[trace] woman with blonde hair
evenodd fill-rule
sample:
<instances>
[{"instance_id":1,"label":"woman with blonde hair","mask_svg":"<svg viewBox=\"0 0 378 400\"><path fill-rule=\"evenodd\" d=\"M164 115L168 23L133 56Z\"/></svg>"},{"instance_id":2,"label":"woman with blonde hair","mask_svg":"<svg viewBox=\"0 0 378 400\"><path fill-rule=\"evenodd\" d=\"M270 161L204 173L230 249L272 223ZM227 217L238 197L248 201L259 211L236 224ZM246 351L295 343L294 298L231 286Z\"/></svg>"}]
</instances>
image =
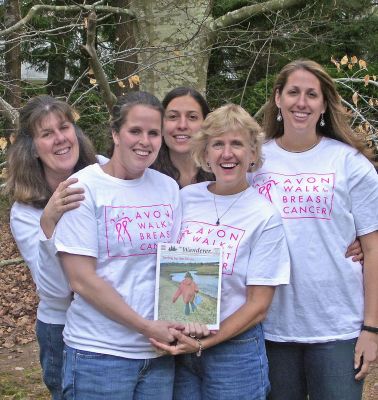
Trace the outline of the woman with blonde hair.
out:
<instances>
[{"instance_id":1,"label":"woman with blonde hair","mask_svg":"<svg viewBox=\"0 0 378 400\"><path fill-rule=\"evenodd\" d=\"M371 154L350 128L348 118L343 108L333 80L319 64L310 60L296 60L286 65L278 75L265 115L264 126L268 141L263 147L265 162L261 169L252 174L250 181L255 188L278 208L282 217L291 257L292 273L291 284L277 289L270 311L264 325L272 389L269 399L274 400L304 400L308 394L311 400L356 400L362 397L363 378L367 375L369 364L377 358L378 332L378 177L371 161ZM346 249L357 236L359 237L364 255L364 265L344 256Z\"/></svg>"},{"instance_id":2,"label":"woman with blonde hair","mask_svg":"<svg viewBox=\"0 0 378 400\"><path fill-rule=\"evenodd\" d=\"M163 350L176 355L176 369L174 391L174 399L197 400L224 399L233 400L264 400L269 389L268 366L265 351L263 331L261 324L265 317L272 299L276 286L289 283L289 256L281 219L274 207L254 189L250 187L245 174L261 166L261 146L263 138L260 127L242 107L230 103L212 112L206 118L201 129L193 140L193 155L196 165L215 175L215 182L206 181L188 186L181 190L183 213L180 242L184 244L201 244L212 243L223 247L221 307L221 322L219 331L204 338L188 337L179 332L173 334L178 341L175 346L168 346L153 340L153 344Z\"/></svg>"}]
</instances>

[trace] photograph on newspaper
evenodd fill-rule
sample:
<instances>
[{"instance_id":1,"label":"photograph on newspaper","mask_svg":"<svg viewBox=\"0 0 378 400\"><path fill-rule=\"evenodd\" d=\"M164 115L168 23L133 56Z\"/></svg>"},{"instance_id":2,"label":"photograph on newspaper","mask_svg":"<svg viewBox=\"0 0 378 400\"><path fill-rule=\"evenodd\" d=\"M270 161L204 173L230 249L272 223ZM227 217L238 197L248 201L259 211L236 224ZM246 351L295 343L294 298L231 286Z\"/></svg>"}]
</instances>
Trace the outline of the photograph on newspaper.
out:
<instances>
[{"instance_id":1,"label":"photograph on newspaper","mask_svg":"<svg viewBox=\"0 0 378 400\"><path fill-rule=\"evenodd\" d=\"M210 330L219 330L221 286L222 268L221 269L222 251L221 247L211 246L197 246L168 243L160 243L158 247L157 260L157 280L155 292L155 312L154 316L156 320L165 320L185 323L190 322L198 322L207 325Z\"/></svg>"}]
</instances>

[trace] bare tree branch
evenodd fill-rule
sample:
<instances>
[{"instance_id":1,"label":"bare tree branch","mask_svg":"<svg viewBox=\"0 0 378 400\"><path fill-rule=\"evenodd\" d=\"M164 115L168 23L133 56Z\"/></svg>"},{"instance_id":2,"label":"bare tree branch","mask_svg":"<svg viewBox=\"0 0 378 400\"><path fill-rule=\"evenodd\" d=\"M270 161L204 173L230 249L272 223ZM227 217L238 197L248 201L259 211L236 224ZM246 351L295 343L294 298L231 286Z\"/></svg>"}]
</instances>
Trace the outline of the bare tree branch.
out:
<instances>
[{"instance_id":1,"label":"bare tree branch","mask_svg":"<svg viewBox=\"0 0 378 400\"><path fill-rule=\"evenodd\" d=\"M17 124L19 116L19 115L18 111L14 108L7 102L1 97L0 98L0 111L5 117L7 119L13 124Z\"/></svg>"},{"instance_id":2,"label":"bare tree branch","mask_svg":"<svg viewBox=\"0 0 378 400\"><path fill-rule=\"evenodd\" d=\"M57 6L41 4L32 6L26 15L15 24L7 29L0 31L0 37L6 35L19 29L27 24L31 20L40 13L49 11L60 12L72 12L84 10L87 11L91 11L95 10L98 12L103 12L121 14L125 14L135 18L135 14L131 10L119 7L105 6L97 5L102 2L98 2L92 5L83 5L61 6Z\"/></svg>"},{"instance_id":3,"label":"bare tree branch","mask_svg":"<svg viewBox=\"0 0 378 400\"><path fill-rule=\"evenodd\" d=\"M335 82L339 82L341 83L346 82L365 83L365 80L360 78L338 78L334 79ZM378 87L378 82L371 79L369 79L368 84L371 84Z\"/></svg>"},{"instance_id":4,"label":"bare tree branch","mask_svg":"<svg viewBox=\"0 0 378 400\"><path fill-rule=\"evenodd\" d=\"M209 24L212 31L230 26L238 23L248 18L268 12L272 12L281 10L289 8L295 6L305 5L307 1L303 0L272 0L264 2L243 7L234 11L228 13L216 19Z\"/></svg>"},{"instance_id":5,"label":"bare tree branch","mask_svg":"<svg viewBox=\"0 0 378 400\"><path fill-rule=\"evenodd\" d=\"M10 259L6 260L1 260L0 263L0 267L3 267L9 265L16 265L21 263L24 262L23 258L19 257L19 258Z\"/></svg>"},{"instance_id":6,"label":"bare tree branch","mask_svg":"<svg viewBox=\"0 0 378 400\"><path fill-rule=\"evenodd\" d=\"M82 46L82 50L89 56L91 66L103 96L104 102L105 102L110 114L114 104L116 101L116 96L112 92L110 88L109 82L104 71L97 54L95 46L96 36L96 14L93 10L88 16L87 37L87 41L86 45Z\"/></svg>"}]
</instances>

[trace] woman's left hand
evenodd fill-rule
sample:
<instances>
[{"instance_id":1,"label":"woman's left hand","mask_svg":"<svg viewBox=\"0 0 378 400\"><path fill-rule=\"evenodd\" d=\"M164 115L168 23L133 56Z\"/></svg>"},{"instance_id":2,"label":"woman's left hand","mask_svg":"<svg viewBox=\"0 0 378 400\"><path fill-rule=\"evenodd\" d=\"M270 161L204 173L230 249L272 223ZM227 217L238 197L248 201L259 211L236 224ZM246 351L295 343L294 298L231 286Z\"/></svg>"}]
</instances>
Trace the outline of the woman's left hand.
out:
<instances>
[{"instance_id":1,"label":"woman's left hand","mask_svg":"<svg viewBox=\"0 0 378 400\"><path fill-rule=\"evenodd\" d=\"M183 333L171 330L172 335L175 337L176 341L174 345L169 345L159 342L152 338L150 338L151 344L161 352L162 351L167 354L174 355L189 353L193 353L199 351L200 347L198 341L194 338L189 337Z\"/></svg>"},{"instance_id":2,"label":"woman's left hand","mask_svg":"<svg viewBox=\"0 0 378 400\"><path fill-rule=\"evenodd\" d=\"M378 355L378 334L366 331L361 331L360 335L357 341L355 349L354 362L354 368L359 370L355 377L356 380L360 380L366 377L369 369L369 365L377 359Z\"/></svg>"}]
</instances>

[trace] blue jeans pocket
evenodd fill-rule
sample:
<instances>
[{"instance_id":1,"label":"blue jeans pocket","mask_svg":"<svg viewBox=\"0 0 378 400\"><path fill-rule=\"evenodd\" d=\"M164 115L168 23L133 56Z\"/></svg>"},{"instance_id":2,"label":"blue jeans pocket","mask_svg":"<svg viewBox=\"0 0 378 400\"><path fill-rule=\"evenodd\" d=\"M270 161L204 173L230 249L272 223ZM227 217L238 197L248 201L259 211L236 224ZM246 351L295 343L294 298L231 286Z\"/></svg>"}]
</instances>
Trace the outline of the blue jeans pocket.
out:
<instances>
[{"instance_id":1,"label":"blue jeans pocket","mask_svg":"<svg viewBox=\"0 0 378 400\"><path fill-rule=\"evenodd\" d=\"M181 400L196 399L192 394L188 398L188 393L202 393L202 400L265 400L269 389L268 372L268 367L262 327L258 325L227 341L205 350L200 358L189 355L180 358L180 362L176 362L175 393L174 399Z\"/></svg>"}]
</instances>

